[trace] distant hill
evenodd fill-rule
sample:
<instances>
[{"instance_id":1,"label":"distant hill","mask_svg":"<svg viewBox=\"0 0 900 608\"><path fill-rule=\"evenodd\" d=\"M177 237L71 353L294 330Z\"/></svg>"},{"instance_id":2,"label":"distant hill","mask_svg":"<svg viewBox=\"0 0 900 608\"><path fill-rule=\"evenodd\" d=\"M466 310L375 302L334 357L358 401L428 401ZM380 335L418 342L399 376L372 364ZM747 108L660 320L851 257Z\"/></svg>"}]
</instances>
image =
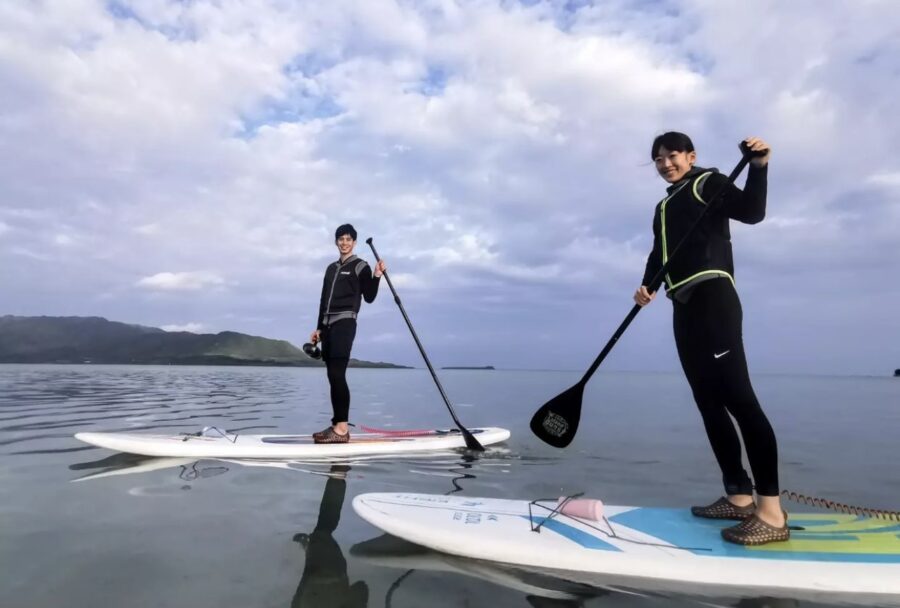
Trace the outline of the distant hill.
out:
<instances>
[{"instance_id":1,"label":"distant hill","mask_svg":"<svg viewBox=\"0 0 900 608\"><path fill-rule=\"evenodd\" d=\"M323 366L322 362L310 358L300 349L288 342L227 331L216 334L195 334L187 332L167 332L161 329L111 321L98 317L28 317L7 315L0 317L0 363L52 363L236 365ZM352 360L350 366L394 368L404 367L387 363Z\"/></svg>"}]
</instances>

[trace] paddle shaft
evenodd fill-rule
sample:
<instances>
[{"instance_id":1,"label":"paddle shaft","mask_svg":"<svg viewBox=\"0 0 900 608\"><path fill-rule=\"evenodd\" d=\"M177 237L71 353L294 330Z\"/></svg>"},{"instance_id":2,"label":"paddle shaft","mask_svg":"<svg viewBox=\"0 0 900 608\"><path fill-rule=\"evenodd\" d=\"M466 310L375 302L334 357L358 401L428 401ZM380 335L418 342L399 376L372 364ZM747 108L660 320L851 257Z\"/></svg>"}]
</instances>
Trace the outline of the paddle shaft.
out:
<instances>
[{"instance_id":1,"label":"paddle shaft","mask_svg":"<svg viewBox=\"0 0 900 608\"><path fill-rule=\"evenodd\" d=\"M749 162L753 154L745 149L741 160L729 175L726 183L721 186L710 199L708 203L673 250L666 261L654 276L646 287L652 293L658 290L672 261L688 239L712 207L720 195L724 193L725 189L733 183ZM578 384L585 385L617 342L633 320L641 310L642 306L635 304L631 310L581 379Z\"/></svg>"},{"instance_id":2,"label":"paddle shaft","mask_svg":"<svg viewBox=\"0 0 900 608\"><path fill-rule=\"evenodd\" d=\"M485 449L462 424L458 418L445 392L421 342L418 337L401 301L399 296L390 279L386 271L382 274L386 280L395 300L421 354L445 404L454 422L464 436L467 446L471 449L483 451ZM372 250L377 261L382 261L374 246L372 237L365 240Z\"/></svg>"}]
</instances>

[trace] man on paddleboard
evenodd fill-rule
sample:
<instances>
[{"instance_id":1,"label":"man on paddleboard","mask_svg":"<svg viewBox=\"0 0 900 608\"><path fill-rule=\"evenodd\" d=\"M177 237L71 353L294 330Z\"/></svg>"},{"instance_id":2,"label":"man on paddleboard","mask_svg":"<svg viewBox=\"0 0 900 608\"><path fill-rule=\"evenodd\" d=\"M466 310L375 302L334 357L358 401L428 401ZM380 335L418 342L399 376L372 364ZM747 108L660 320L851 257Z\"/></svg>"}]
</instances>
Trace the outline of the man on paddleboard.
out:
<instances>
[{"instance_id":1,"label":"man on paddleboard","mask_svg":"<svg viewBox=\"0 0 900 608\"><path fill-rule=\"evenodd\" d=\"M634 302L643 307L655 298L648 285L686 234L688 239L672 262L664 279L666 294L672 301L674 334L680 360L703 420L708 438L723 475L725 495L710 505L691 508L697 517L738 520L742 523L722 530L724 539L738 544L755 545L788 540L787 516L780 504L776 436L751 386L742 338L742 307L735 288L729 219L755 225L765 217L769 146L757 137L744 140L750 151L760 154L752 158L744 192L715 170L695 167L696 155L691 139L683 133L667 132L654 139L650 153L659 174L669 185L666 197L656 206L653 223L654 240L640 288L634 294ZM741 443L731 418L736 422L747 451L753 482L742 466ZM694 222L708 204L716 205L693 231ZM708 199L725 187L715 202ZM752 499L755 487L757 502Z\"/></svg>"},{"instance_id":2,"label":"man on paddleboard","mask_svg":"<svg viewBox=\"0 0 900 608\"><path fill-rule=\"evenodd\" d=\"M326 268L320 301L317 329L312 332L310 339L313 344L322 343L322 358L326 364L333 412L332 425L312 435L315 443L344 443L350 440L348 425L350 391L345 378L357 326L357 319L362 299L371 304L376 298L381 275L387 270L383 260L377 263L373 272L368 263L353 254L358 232L349 224L343 224L335 231L335 243L341 257Z\"/></svg>"}]
</instances>

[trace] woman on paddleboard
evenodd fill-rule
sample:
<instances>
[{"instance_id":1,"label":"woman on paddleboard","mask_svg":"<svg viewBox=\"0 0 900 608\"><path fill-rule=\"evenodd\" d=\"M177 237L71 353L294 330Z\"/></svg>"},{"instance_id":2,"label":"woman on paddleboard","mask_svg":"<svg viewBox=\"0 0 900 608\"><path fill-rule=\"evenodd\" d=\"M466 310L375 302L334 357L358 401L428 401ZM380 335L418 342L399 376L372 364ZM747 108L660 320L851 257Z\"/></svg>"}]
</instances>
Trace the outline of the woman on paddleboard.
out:
<instances>
[{"instance_id":1,"label":"woman on paddleboard","mask_svg":"<svg viewBox=\"0 0 900 608\"><path fill-rule=\"evenodd\" d=\"M346 378L346 374L357 326L357 319L362 299L371 304L376 298L381 275L387 270L383 260L377 263L373 272L368 263L353 254L358 234L351 224L343 224L335 231L335 243L341 257L326 268L320 301L317 329L312 332L310 339L314 345L322 341L322 357L326 364L333 412L332 425L312 435L315 443L346 443L350 438L348 424L350 393Z\"/></svg>"},{"instance_id":2,"label":"woman on paddleboard","mask_svg":"<svg viewBox=\"0 0 900 608\"><path fill-rule=\"evenodd\" d=\"M669 185L666 197L656 206L653 223L654 241L640 288L634 294L634 302L643 307L656 297L649 284L686 233L689 238L673 259L664 278L666 295L672 299L674 334L679 358L699 409L712 449L722 472L726 495L709 505L691 508L697 517L739 520L737 525L723 529L722 536L730 542L751 545L788 540L787 515L780 506L776 436L752 389L742 339L742 307L735 288L729 219L755 225L765 217L769 145L754 136L744 141L748 148L759 155L752 158L744 191L729 183L726 177L715 170L695 167L696 155L691 139L683 133L667 132L654 139L650 153L659 174ZM741 445L732 417L736 422L747 451L753 482L742 466ZM701 212L724 186L724 191L696 229L687 234ZM755 487L758 502L752 499Z\"/></svg>"}]
</instances>

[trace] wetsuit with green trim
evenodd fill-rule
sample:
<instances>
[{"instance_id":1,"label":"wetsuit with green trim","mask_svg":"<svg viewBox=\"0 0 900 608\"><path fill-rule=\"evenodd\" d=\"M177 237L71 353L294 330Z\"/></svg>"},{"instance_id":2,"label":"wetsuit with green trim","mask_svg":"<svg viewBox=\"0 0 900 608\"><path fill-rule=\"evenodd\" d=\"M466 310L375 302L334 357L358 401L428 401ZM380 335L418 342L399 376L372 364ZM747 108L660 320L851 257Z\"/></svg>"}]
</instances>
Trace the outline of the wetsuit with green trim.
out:
<instances>
[{"instance_id":1,"label":"wetsuit with green trim","mask_svg":"<svg viewBox=\"0 0 900 608\"><path fill-rule=\"evenodd\" d=\"M667 296L673 300L673 327L679 357L702 417L707 435L722 473L726 494L752 494L753 488L762 496L779 495L777 444L774 432L755 395L749 376L742 338L742 310L734 282L734 270L729 224L731 218L751 225L762 221L766 212L767 167L758 168L751 165L743 192L714 169L693 168L684 179L668 188L666 197L656 207L653 224L654 248L648 257L642 284L654 289L649 283L710 201L703 198L726 188L671 262L664 279ZM740 441L731 417L736 422L747 451L753 482L743 467Z\"/></svg>"},{"instance_id":2,"label":"wetsuit with green trim","mask_svg":"<svg viewBox=\"0 0 900 608\"><path fill-rule=\"evenodd\" d=\"M332 424L348 421L350 400L350 392L346 380L346 372L357 327L357 318L363 298L369 304L375 300L380 282L379 277L375 277L368 263L352 254L343 261L339 260L329 265L325 272L319 310L317 328L320 332L323 358L327 368L333 412Z\"/></svg>"}]
</instances>

